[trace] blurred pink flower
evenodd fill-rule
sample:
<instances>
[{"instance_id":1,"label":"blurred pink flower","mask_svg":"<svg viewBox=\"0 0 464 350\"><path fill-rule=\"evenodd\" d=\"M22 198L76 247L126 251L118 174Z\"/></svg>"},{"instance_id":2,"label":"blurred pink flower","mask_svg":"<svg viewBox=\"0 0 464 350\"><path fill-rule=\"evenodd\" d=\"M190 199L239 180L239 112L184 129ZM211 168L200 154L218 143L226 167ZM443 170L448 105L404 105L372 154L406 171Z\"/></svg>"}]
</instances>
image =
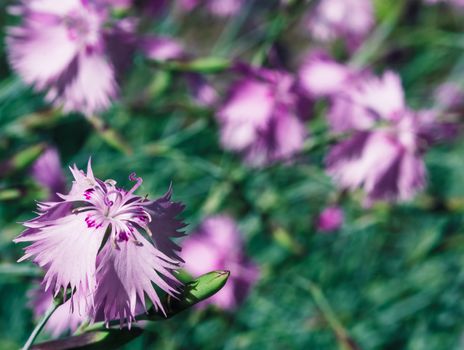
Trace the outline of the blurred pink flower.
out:
<instances>
[{"instance_id":1,"label":"blurred pink flower","mask_svg":"<svg viewBox=\"0 0 464 350\"><path fill-rule=\"evenodd\" d=\"M309 12L306 21L307 27L315 38L323 42L328 42L339 38L345 40L348 47L354 49L361 44L372 28L374 24L374 12L372 0L321 0L319 4Z\"/></svg>"},{"instance_id":2,"label":"blurred pink flower","mask_svg":"<svg viewBox=\"0 0 464 350\"><path fill-rule=\"evenodd\" d=\"M160 61L182 59L186 57L186 54L183 45L173 38L161 36L145 36L140 42L141 49L145 56L151 59Z\"/></svg>"},{"instance_id":3,"label":"blurred pink flower","mask_svg":"<svg viewBox=\"0 0 464 350\"><path fill-rule=\"evenodd\" d=\"M183 242L182 257L185 261L185 269L194 276L197 276L215 270L226 270L230 271L230 277L226 285L216 294L207 300L201 303L202 307L208 304L213 304L223 309L230 310L239 306L248 294L250 289L256 282L259 276L259 271L256 265L249 260L245 254L242 239L235 222L230 216L218 215L209 218L205 220L195 233L191 235Z\"/></svg>"},{"instance_id":4,"label":"blurred pink flower","mask_svg":"<svg viewBox=\"0 0 464 350\"><path fill-rule=\"evenodd\" d=\"M217 91L205 77L199 74L194 73L186 74L187 84L190 91L192 97L196 104L200 106L207 107L211 107L215 105L218 101L219 97Z\"/></svg>"},{"instance_id":5,"label":"blurred pink flower","mask_svg":"<svg viewBox=\"0 0 464 350\"><path fill-rule=\"evenodd\" d=\"M246 2L243 0L187 0L179 0L180 5L184 11L190 11L199 6L204 7L212 14L219 17L224 17L236 15L244 4Z\"/></svg>"},{"instance_id":6,"label":"blurred pink flower","mask_svg":"<svg viewBox=\"0 0 464 350\"><path fill-rule=\"evenodd\" d=\"M307 133L304 123L306 116L303 110L307 101L296 91L294 78L289 74L282 71L245 67L243 73L247 76L235 82L229 90L228 97L216 116L221 126L221 141L224 148L230 150L243 153L248 164L252 166L261 166L275 162L288 160L302 149Z\"/></svg>"},{"instance_id":7,"label":"blurred pink flower","mask_svg":"<svg viewBox=\"0 0 464 350\"><path fill-rule=\"evenodd\" d=\"M324 52L318 51L310 54L300 68L298 75L299 80L299 84L304 92L310 97L313 98L328 97L341 91L346 87L348 87L349 82L354 74L351 69L344 65L337 62Z\"/></svg>"},{"instance_id":8,"label":"blurred pink flower","mask_svg":"<svg viewBox=\"0 0 464 350\"><path fill-rule=\"evenodd\" d=\"M447 82L438 86L435 92L435 97L436 101L440 108L450 110L454 110L462 108L464 105L464 87L459 84L455 82Z\"/></svg>"},{"instance_id":9,"label":"blurred pink flower","mask_svg":"<svg viewBox=\"0 0 464 350\"><path fill-rule=\"evenodd\" d=\"M133 3L133 0L97 0L101 3L105 3L109 5L113 6L116 8L126 9L131 7Z\"/></svg>"},{"instance_id":10,"label":"blurred pink flower","mask_svg":"<svg viewBox=\"0 0 464 350\"><path fill-rule=\"evenodd\" d=\"M406 106L404 95L399 76L392 72L387 72L381 78L373 77L363 77L349 89L335 97L329 118L333 132L344 132L350 135L346 140L340 142L331 149L326 159L327 171L342 188L354 189L360 187L364 189L367 195L367 203L378 200L410 200L418 190L424 188L426 173L422 156L429 143L439 138L443 129L441 124L437 122L435 113L428 111L413 112Z\"/></svg>"},{"instance_id":11,"label":"blurred pink flower","mask_svg":"<svg viewBox=\"0 0 464 350\"><path fill-rule=\"evenodd\" d=\"M142 179L131 173L130 180L137 182L128 192L116 186L115 180L102 181L94 177L89 161L86 174L75 166L71 170L74 180L71 190L67 195L59 195L61 201L42 203L38 206L39 216L23 224L28 228L14 242L31 242L25 249L25 254L19 261L29 259L45 269L46 273L43 282L45 292L51 292L55 295L68 287L75 291L70 301L74 309L79 310L85 309L92 319L101 314L105 321L118 319L129 324L133 322L137 306L145 307L145 294L149 297L156 309L164 310L153 283L170 295L176 295L179 284L174 273L181 263L178 257L179 247L170 240L183 234L179 230L185 226L176 217L183 209L182 204L170 202L171 191L154 202L133 194L142 183ZM151 237L151 242L142 235L143 230ZM105 239L105 232L109 232L109 237Z\"/></svg>"},{"instance_id":12,"label":"blurred pink flower","mask_svg":"<svg viewBox=\"0 0 464 350\"><path fill-rule=\"evenodd\" d=\"M8 29L7 44L11 65L27 84L31 84L39 91L46 91L46 99L67 111L77 111L89 115L96 113L108 108L118 89L111 55L106 46L111 45L114 52L117 45L124 45L127 41L121 40L111 43L107 42L116 36L115 30L121 29L117 25L110 28L105 27L108 17L108 8L104 1L64 0L58 2L51 0L22 1L20 5L11 8L11 12L22 17L22 25Z\"/></svg>"},{"instance_id":13,"label":"blurred pink flower","mask_svg":"<svg viewBox=\"0 0 464 350\"><path fill-rule=\"evenodd\" d=\"M56 193L62 193L65 189L65 178L61 168L61 164L58 152L56 148L48 148L34 163L31 170L32 176L37 182L49 191L49 200L54 201L59 199Z\"/></svg>"},{"instance_id":14,"label":"blurred pink flower","mask_svg":"<svg viewBox=\"0 0 464 350\"><path fill-rule=\"evenodd\" d=\"M244 3L244 0L223 0L219 1L215 0L209 0L207 4L209 11L214 15L223 17L236 15L240 10Z\"/></svg>"},{"instance_id":15,"label":"blurred pink flower","mask_svg":"<svg viewBox=\"0 0 464 350\"><path fill-rule=\"evenodd\" d=\"M194 8L198 6L201 0L180 0L178 1L181 7L184 11L190 11L194 9Z\"/></svg>"},{"instance_id":16,"label":"blurred pink flower","mask_svg":"<svg viewBox=\"0 0 464 350\"><path fill-rule=\"evenodd\" d=\"M316 226L317 230L323 232L329 232L337 230L342 226L344 219L344 215L343 211L340 207L336 206L331 206L324 209L319 215L317 219Z\"/></svg>"}]
</instances>

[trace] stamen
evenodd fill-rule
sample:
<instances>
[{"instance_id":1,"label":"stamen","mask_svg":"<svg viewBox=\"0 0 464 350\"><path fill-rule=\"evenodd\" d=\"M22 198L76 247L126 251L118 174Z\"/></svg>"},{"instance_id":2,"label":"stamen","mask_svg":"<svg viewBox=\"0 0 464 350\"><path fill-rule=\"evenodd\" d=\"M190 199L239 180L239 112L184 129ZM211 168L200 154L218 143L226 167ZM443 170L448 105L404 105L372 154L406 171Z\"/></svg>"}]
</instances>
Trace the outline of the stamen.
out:
<instances>
[{"instance_id":1,"label":"stamen","mask_svg":"<svg viewBox=\"0 0 464 350\"><path fill-rule=\"evenodd\" d=\"M143 180L141 177L137 177L135 172L134 172L130 174L129 179L131 181L137 181L137 182L131 189L127 194L127 195L131 195L138 187L140 187L143 182Z\"/></svg>"},{"instance_id":2,"label":"stamen","mask_svg":"<svg viewBox=\"0 0 464 350\"><path fill-rule=\"evenodd\" d=\"M115 194L121 198L122 198L122 196L120 192L116 190L114 190L105 194L104 201L105 205L109 207L113 206L114 204L114 202L109 199L109 196L113 194Z\"/></svg>"},{"instance_id":3,"label":"stamen","mask_svg":"<svg viewBox=\"0 0 464 350\"><path fill-rule=\"evenodd\" d=\"M113 201L109 200L108 195L105 195L104 200L104 202L106 206L111 207L114 203Z\"/></svg>"},{"instance_id":4,"label":"stamen","mask_svg":"<svg viewBox=\"0 0 464 350\"><path fill-rule=\"evenodd\" d=\"M118 183L114 180L112 179L108 179L104 181L104 183L109 185L113 187Z\"/></svg>"},{"instance_id":5,"label":"stamen","mask_svg":"<svg viewBox=\"0 0 464 350\"><path fill-rule=\"evenodd\" d=\"M148 225L146 225L143 227L150 237L154 236L153 235L153 234Z\"/></svg>"}]
</instances>

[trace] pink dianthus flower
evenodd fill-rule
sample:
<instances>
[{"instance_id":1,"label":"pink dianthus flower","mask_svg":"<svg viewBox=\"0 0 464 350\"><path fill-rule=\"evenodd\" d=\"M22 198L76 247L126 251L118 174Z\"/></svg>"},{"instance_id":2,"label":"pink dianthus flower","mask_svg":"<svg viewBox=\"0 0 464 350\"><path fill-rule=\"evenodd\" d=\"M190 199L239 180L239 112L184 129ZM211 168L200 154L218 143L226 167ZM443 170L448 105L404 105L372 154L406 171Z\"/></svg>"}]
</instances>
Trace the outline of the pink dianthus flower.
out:
<instances>
[{"instance_id":1,"label":"pink dianthus flower","mask_svg":"<svg viewBox=\"0 0 464 350\"><path fill-rule=\"evenodd\" d=\"M128 191L116 186L115 180L103 181L95 177L89 161L86 174L75 166L71 170L74 180L71 190L68 194L58 194L61 200L54 202L38 203L39 216L25 223L26 229L14 242L29 242L25 250L25 254L19 261L30 259L46 271L42 287L47 294L50 290L54 295L69 288L74 292L70 300L70 312L84 309L91 320L102 319L108 321L116 319L129 324L135 320L136 309L146 309L146 295L156 309L164 310L154 284L169 295L176 295L179 284L174 273L182 263L178 256L180 248L170 239L184 235L180 230L186 225L176 218L183 209L183 204L171 202L171 190L154 202L133 193L142 185L142 179L132 174L129 179L137 183Z\"/></svg>"},{"instance_id":2,"label":"pink dianthus flower","mask_svg":"<svg viewBox=\"0 0 464 350\"><path fill-rule=\"evenodd\" d=\"M345 40L348 47L354 49L359 46L369 33L374 24L374 10L372 0L321 0L314 9L311 9L306 20L307 27L315 38L323 42L328 42L340 38Z\"/></svg>"},{"instance_id":3,"label":"pink dianthus flower","mask_svg":"<svg viewBox=\"0 0 464 350\"><path fill-rule=\"evenodd\" d=\"M218 112L217 116L221 129L221 142L224 148L244 154L246 162L250 165L258 167L280 161L288 160L302 149L307 133L304 122L307 118L307 99L297 92L295 81L292 75L284 71L250 67L243 67L244 77L233 83L228 93L228 97Z\"/></svg>"},{"instance_id":4,"label":"pink dianthus flower","mask_svg":"<svg viewBox=\"0 0 464 350\"><path fill-rule=\"evenodd\" d=\"M447 129L436 118L434 111L413 111L407 107L399 75L387 71L382 77L360 77L350 88L334 97L329 115L329 122L334 133L346 133L348 138L333 146L326 159L327 171L342 188L352 189L363 188L367 195L367 203L378 200L409 200L426 184L426 173L423 156L430 143L442 138Z\"/></svg>"},{"instance_id":5,"label":"pink dianthus flower","mask_svg":"<svg viewBox=\"0 0 464 350\"><path fill-rule=\"evenodd\" d=\"M90 115L107 109L118 90L115 69L117 57L112 56L112 52L122 52L117 46L128 44L129 40L121 40L122 35L130 36L130 33L125 33L125 28L109 21L109 4L103 0L23 0L20 5L11 8L9 12L22 17L22 24L9 29L7 40L9 60L14 69L26 83L34 86L37 91L46 92L46 99L67 112L75 111ZM127 46L123 51L128 51Z\"/></svg>"}]
</instances>

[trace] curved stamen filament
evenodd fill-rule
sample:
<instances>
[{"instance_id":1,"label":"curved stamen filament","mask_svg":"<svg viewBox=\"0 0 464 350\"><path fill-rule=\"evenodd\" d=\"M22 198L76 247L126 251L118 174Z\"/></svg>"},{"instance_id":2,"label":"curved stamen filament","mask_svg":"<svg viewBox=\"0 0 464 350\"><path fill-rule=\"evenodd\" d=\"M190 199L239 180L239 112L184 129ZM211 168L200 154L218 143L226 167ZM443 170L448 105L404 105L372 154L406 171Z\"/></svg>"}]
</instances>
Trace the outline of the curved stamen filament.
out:
<instances>
[{"instance_id":1,"label":"curved stamen filament","mask_svg":"<svg viewBox=\"0 0 464 350\"><path fill-rule=\"evenodd\" d=\"M114 202L109 199L109 196L115 193L121 200L122 198L122 196L120 192L116 190L114 190L105 194L104 198L104 202L106 206L110 207L113 206Z\"/></svg>"},{"instance_id":2,"label":"curved stamen filament","mask_svg":"<svg viewBox=\"0 0 464 350\"><path fill-rule=\"evenodd\" d=\"M130 174L129 179L131 181L135 181L137 182L126 195L128 196L135 192L135 190L139 187L140 187L143 182L143 180L141 177L137 177L135 172L134 172Z\"/></svg>"}]
</instances>

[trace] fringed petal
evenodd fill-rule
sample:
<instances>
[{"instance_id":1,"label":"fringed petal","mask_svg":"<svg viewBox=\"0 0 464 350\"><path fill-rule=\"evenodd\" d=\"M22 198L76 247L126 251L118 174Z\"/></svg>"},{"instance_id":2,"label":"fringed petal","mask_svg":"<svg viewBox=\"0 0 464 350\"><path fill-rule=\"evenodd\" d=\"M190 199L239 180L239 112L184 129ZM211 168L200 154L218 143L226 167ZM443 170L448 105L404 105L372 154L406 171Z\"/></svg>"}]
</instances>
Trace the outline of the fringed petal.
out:
<instances>
[{"instance_id":1,"label":"fringed petal","mask_svg":"<svg viewBox=\"0 0 464 350\"><path fill-rule=\"evenodd\" d=\"M133 232L137 242L130 240L118 243L118 249L108 244L102 250L99 255L99 264L97 272L98 284L95 297L95 304L96 316L102 312L105 321L120 319L122 325L126 322L129 326L134 321L137 304L141 304L145 309L145 294L149 297L155 308L164 312L164 308L153 284L157 286L165 292L171 295L176 295L176 289L179 284L172 272L179 267L179 262L170 259L158 250L138 232Z\"/></svg>"},{"instance_id":2,"label":"fringed petal","mask_svg":"<svg viewBox=\"0 0 464 350\"><path fill-rule=\"evenodd\" d=\"M95 277L96 267L96 257L107 227L92 228L88 227L85 214L74 214L58 219L52 224L39 228L32 234L24 235L15 239L15 242L32 242L29 246L25 248L25 254L19 261L29 259L45 269L46 273L43 282L46 291L51 289L55 295L61 290L65 291L68 287L86 296L84 301L91 306L96 283ZM78 297L77 301L78 305L82 300Z\"/></svg>"},{"instance_id":3,"label":"fringed petal","mask_svg":"<svg viewBox=\"0 0 464 350\"><path fill-rule=\"evenodd\" d=\"M152 219L148 226L151 232L151 237L157 248L166 255L172 259L179 259L179 253L181 249L173 240L173 239L185 236L183 230L187 225L180 219L178 217L186 206L180 202L174 202L171 200L172 194L172 187L161 197L150 204L146 208Z\"/></svg>"},{"instance_id":4,"label":"fringed petal","mask_svg":"<svg viewBox=\"0 0 464 350\"><path fill-rule=\"evenodd\" d=\"M65 111L77 111L89 116L108 108L112 99L116 96L118 87L116 81L113 66L102 53L96 52L91 53L80 53L77 64L78 68L72 81L68 81L65 85L52 87L46 97L50 101L62 105Z\"/></svg>"}]
</instances>

